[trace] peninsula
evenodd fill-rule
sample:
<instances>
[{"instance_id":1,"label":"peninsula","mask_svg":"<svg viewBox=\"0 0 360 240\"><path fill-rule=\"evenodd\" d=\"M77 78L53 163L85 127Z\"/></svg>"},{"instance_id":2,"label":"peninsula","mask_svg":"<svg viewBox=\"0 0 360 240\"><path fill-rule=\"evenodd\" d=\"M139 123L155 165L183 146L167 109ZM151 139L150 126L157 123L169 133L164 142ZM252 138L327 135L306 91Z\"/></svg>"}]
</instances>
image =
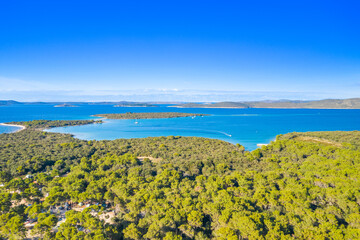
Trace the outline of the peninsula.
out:
<instances>
[{"instance_id":1,"label":"peninsula","mask_svg":"<svg viewBox=\"0 0 360 240\"><path fill-rule=\"evenodd\" d=\"M22 127L23 129L42 130L50 128L60 127L73 126L84 125L98 123L102 123L102 121L100 120L31 120L33 121L28 121L12 122L0 124L2 125L11 126Z\"/></svg>"},{"instance_id":2,"label":"peninsula","mask_svg":"<svg viewBox=\"0 0 360 240\"><path fill-rule=\"evenodd\" d=\"M203 116L208 116L208 114L199 114L191 113L171 112L146 112L140 113L126 112L128 113L118 114L97 114L93 116L108 118L106 119L150 119L169 118L190 117Z\"/></svg>"}]
</instances>

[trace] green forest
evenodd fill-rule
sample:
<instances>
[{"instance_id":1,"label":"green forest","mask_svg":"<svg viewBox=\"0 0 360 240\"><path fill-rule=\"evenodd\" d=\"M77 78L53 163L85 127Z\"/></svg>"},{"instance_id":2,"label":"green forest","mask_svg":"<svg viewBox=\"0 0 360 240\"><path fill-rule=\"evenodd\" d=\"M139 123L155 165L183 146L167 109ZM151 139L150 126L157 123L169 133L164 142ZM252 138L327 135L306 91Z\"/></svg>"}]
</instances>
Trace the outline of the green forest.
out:
<instances>
[{"instance_id":1,"label":"green forest","mask_svg":"<svg viewBox=\"0 0 360 240\"><path fill-rule=\"evenodd\" d=\"M68 121L60 120L35 120L31 121L15 122L10 122L6 124L12 124L25 126L27 129L42 130L49 128L61 127L72 126L84 125L89 124L98 123L102 123L102 121L100 120L66 120Z\"/></svg>"},{"instance_id":2,"label":"green forest","mask_svg":"<svg viewBox=\"0 0 360 240\"><path fill-rule=\"evenodd\" d=\"M4 239L125 239L194 239L198 240L213 239L245 239L360 239L360 132L324 132L292 133L278 136L276 141L251 152L245 150L243 146L213 139L175 136L134 139L121 139L110 141L87 141L75 139L71 135L45 132L38 130L51 127L75 125L74 121L33 121L17 123L28 127L24 130L14 133L0 135L0 236ZM78 121L79 124L95 123Z\"/></svg>"}]
</instances>

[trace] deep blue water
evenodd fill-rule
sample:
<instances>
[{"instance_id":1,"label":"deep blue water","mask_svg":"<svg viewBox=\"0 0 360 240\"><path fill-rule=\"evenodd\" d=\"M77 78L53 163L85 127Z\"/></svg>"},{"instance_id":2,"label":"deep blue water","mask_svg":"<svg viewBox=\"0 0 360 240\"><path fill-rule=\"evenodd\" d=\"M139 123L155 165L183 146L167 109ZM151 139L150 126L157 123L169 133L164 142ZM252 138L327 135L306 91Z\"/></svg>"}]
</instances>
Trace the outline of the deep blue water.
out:
<instances>
[{"instance_id":1,"label":"deep blue water","mask_svg":"<svg viewBox=\"0 0 360 240\"><path fill-rule=\"evenodd\" d=\"M60 120L83 119L95 119L90 115L105 113L146 112L164 112L173 111L193 113L202 113L211 114L211 116L190 118L156 119L139 120L137 125L134 120L107 120L102 124L57 128L48 131L55 132L70 133L81 139L95 139L100 140L104 139L131 138L137 138L153 136L194 136L221 139L233 143L239 143L249 150L257 148L256 143L268 143L274 139L276 135L296 131L356 130L360 130L360 110L328 110L306 109L203 109L170 108L165 106L144 108L139 107L133 108L129 107L117 108L110 105L83 105L73 108L56 108L50 105L14 105L0 107L0 122L19 121L24 121L37 119ZM0 133L6 133L14 131L15 127L0 126Z\"/></svg>"}]
</instances>

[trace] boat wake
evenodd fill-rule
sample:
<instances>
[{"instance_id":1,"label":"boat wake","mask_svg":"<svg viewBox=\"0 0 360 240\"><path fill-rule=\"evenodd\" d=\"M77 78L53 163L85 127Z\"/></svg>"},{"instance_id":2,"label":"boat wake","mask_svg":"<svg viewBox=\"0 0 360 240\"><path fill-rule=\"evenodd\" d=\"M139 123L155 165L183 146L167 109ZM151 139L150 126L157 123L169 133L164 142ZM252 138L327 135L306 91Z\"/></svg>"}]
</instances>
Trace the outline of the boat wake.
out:
<instances>
[{"instance_id":1,"label":"boat wake","mask_svg":"<svg viewBox=\"0 0 360 240\"><path fill-rule=\"evenodd\" d=\"M225 132L218 131L214 131L220 133L229 137L232 137L232 135Z\"/></svg>"}]
</instances>

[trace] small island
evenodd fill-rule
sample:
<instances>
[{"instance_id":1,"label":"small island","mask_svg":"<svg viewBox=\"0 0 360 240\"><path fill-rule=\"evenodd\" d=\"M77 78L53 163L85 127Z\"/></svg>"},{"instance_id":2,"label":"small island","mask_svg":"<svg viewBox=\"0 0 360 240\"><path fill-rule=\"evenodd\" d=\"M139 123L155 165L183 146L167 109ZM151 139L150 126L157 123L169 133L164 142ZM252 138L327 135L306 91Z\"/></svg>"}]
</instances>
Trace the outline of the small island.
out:
<instances>
[{"instance_id":1,"label":"small island","mask_svg":"<svg viewBox=\"0 0 360 240\"><path fill-rule=\"evenodd\" d=\"M77 106L69 104L60 104L58 105L53 106L55 107L77 107Z\"/></svg>"},{"instance_id":2,"label":"small island","mask_svg":"<svg viewBox=\"0 0 360 240\"><path fill-rule=\"evenodd\" d=\"M147 103L130 102L121 102L113 106L116 107L157 107L157 105L155 105Z\"/></svg>"},{"instance_id":3,"label":"small island","mask_svg":"<svg viewBox=\"0 0 360 240\"><path fill-rule=\"evenodd\" d=\"M219 102L217 103L189 103L171 106L169 107L184 108L248 108L250 107L246 104L238 102Z\"/></svg>"},{"instance_id":4,"label":"small island","mask_svg":"<svg viewBox=\"0 0 360 240\"><path fill-rule=\"evenodd\" d=\"M199 114L191 113L171 112L146 112L140 113L126 112L128 113L118 114L97 114L93 116L108 118L106 119L150 119L169 118L190 117L204 116L208 116L208 114Z\"/></svg>"}]
</instances>

